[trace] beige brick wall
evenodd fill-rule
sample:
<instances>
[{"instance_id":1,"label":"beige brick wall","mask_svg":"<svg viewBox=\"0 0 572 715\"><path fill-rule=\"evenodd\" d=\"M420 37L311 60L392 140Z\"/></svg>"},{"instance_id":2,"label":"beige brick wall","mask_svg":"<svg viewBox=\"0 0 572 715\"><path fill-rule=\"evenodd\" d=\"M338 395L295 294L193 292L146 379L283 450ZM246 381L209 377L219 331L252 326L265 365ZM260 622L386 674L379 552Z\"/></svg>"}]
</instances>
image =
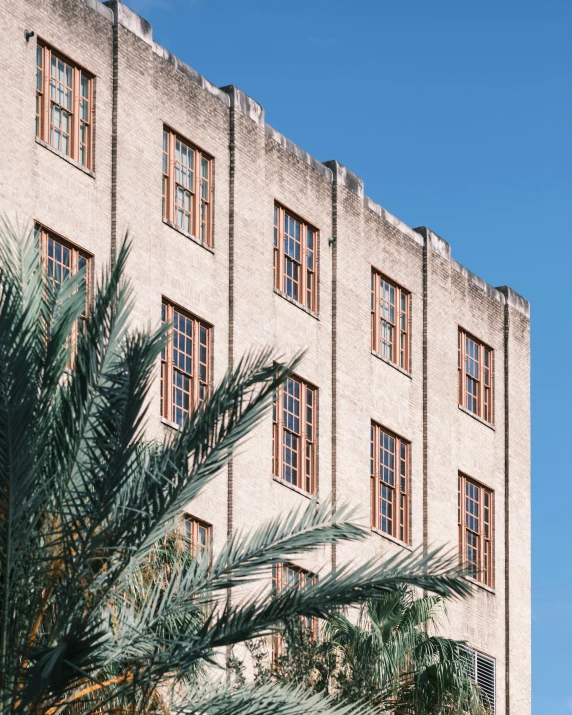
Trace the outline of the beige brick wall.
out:
<instances>
[{"instance_id":1,"label":"beige brick wall","mask_svg":"<svg viewBox=\"0 0 572 715\"><path fill-rule=\"evenodd\" d=\"M3 30L0 46L0 85L4 109L0 118L0 205L9 218L21 222L38 221L94 254L96 270L109 259L110 247L111 164L112 28L109 19L80 2L41 1L34 2L1 3L0 20ZM35 139L35 98L36 38L41 37L94 74L97 109L95 125L95 178L39 144ZM27 43L24 38L24 30L34 30L35 36Z\"/></svg>"},{"instance_id":2,"label":"beige brick wall","mask_svg":"<svg viewBox=\"0 0 572 715\"><path fill-rule=\"evenodd\" d=\"M233 354L236 359L250 349L271 344L286 357L305 350L298 373L319 388L318 460L319 500L329 499L335 487L337 502L355 505L360 522L370 525L369 427L372 419L411 442L411 547L457 545L457 480L460 469L495 490L495 591L477 585L473 599L451 605L448 632L497 659L497 715L522 715L530 711L530 517L529 330L528 303L507 288L493 289L454 261L448 244L427 229L412 230L364 195L363 182L336 162L319 163L266 124L263 109L232 86L221 91L152 41L152 28L120 2L105 6L94 0L23 0L0 7L4 41L0 47L0 86L5 106L0 118L0 209L18 220L37 220L95 255L96 270L109 261L113 236L119 240L128 229L133 243L128 272L134 287L134 322L158 325L163 295L214 325L213 361L215 381L223 375ZM87 173L34 140L34 87L36 36L26 43L23 30L31 30L96 75L95 170ZM188 510L213 525L215 550L224 542L231 514L234 529L250 528L270 517L307 504L309 499L272 479L271 422L268 415L232 463L232 490L225 470ZM161 141L164 122L214 156L214 247L210 251L161 221ZM272 221L275 199L319 228L319 316L312 316L273 291ZM370 352L370 278L372 265L411 292L411 371L407 375ZM459 409L457 397L457 331L460 325L495 349L494 428ZM363 546L338 548L336 562L401 552L405 547L373 531ZM152 395L149 434L156 437L171 429L160 421L158 386ZM303 563L312 568L331 562L328 548ZM116 121L116 158L112 151L114 106Z\"/></svg>"}]
</instances>

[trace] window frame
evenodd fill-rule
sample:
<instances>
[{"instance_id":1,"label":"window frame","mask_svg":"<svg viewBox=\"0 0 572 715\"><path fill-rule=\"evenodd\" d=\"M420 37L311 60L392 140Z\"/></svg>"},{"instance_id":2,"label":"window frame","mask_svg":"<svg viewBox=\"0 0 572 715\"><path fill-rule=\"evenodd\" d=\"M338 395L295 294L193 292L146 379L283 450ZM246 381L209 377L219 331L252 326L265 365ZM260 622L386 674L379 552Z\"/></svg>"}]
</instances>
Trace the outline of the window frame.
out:
<instances>
[{"instance_id":1,"label":"window frame","mask_svg":"<svg viewBox=\"0 0 572 715\"><path fill-rule=\"evenodd\" d=\"M191 557L200 558L199 554L201 555L208 552L212 547L212 524L211 524L188 513L184 513L183 527L185 535L190 545ZM200 544L198 538L199 529L204 529L206 537L204 545Z\"/></svg>"},{"instance_id":2,"label":"window frame","mask_svg":"<svg viewBox=\"0 0 572 715\"><path fill-rule=\"evenodd\" d=\"M164 123L162 137L162 214L163 220L185 234L202 244L210 248L214 248L213 231L214 174L214 157L190 140L168 125ZM187 152L193 152L192 189L184 184L176 181L177 150L177 141L186 148ZM190 231L178 223L177 216L176 189L177 185L190 194L189 211L190 216L189 221ZM206 178L202 176L203 159L206 163L208 176ZM202 184L203 180L207 183L206 198L202 196ZM204 222L202 216L202 209L203 201L206 205L206 213ZM187 169L189 164L180 164ZM202 230L203 222L205 226L204 235Z\"/></svg>"},{"instance_id":3,"label":"window frame","mask_svg":"<svg viewBox=\"0 0 572 715\"><path fill-rule=\"evenodd\" d=\"M304 568L290 562L284 562L274 566L272 573L272 588L274 593L279 593L284 587L285 582L284 573L287 570L297 573L299 577L303 576L305 583L316 584L318 575ZM275 662L286 654L285 641L284 636L279 632L275 632L273 636L273 660ZM318 636L318 619L314 616L307 617L299 616L302 623L306 621L305 629L310 630L310 637L311 641L315 641ZM300 577L297 582L300 583Z\"/></svg>"},{"instance_id":4,"label":"window frame","mask_svg":"<svg viewBox=\"0 0 572 715\"><path fill-rule=\"evenodd\" d=\"M34 229L38 242L41 258L45 273L46 279L50 280L48 272L48 264L49 260L48 249L50 239L54 241L64 248L70 251L70 259L69 278L73 277L81 268L79 265L81 257L85 262L85 287L86 305L85 310L74 327L72 333L72 353L75 357L75 352L79 335L79 321L86 321L90 311L92 295L91 293L93 284L93 267L94 257L91 253L40 223L36 221L34 224Z\"/></svg>"},{"instance_id":5,"label":"window frame","mask_svg":"<svg viewBox=\"0 0 572 715\"><path fill-rule=\"evenodd\" d=\"M94 167L94 126L95 112L94 93L95 75L41 38L38 38L36 54L36 137L57 152L77 163L82 168L92 172ZM50 93L51 79L51 61L52 57L64 63L70 68L72 76L71 85L66 85L71 91L71 110L66 108L53 100ZM52 102L61 107L70 115L68 152L52 143L52 123L51 112ZM83 100L87 101L87 118L81 117L81 105ZM81 126L86 125L87 138L85 142L81 141ZM82 93L82 78L87 79L87 96ZM85 146L85 160L82 160L81 145ZM42 59L42 67L37 63L40 55ZM38 73L41 72L41 80Z\"/></svg>"},{"instance_id":6,"label":"window frame","mask_svg":"<svg viewBox=\"0 0 572 715\"><path fill-rule=\"evenodd\" d=\"M274 478L280 482L295 488L308 495L315 495L317 491L318 421L319 410L318 399L319 388L297 375L291 375L285 382L277 388L275 398L273 402L273 443L272 447L273 461L272 469ZM284 425L284 394L285 386L291 382L298 384L300 389L299 394L299 428L298 433ZM298 477L297 481L302 482L304 486L284 477L285 467L289 466L284 457L285 449L289 449L285 439L286 432L297 436L299 446L295 453L297 457L297 469ZM312 410L312 420L310 424L312 431L312 439L308 439L308 407ZM312 394L312 405L308 405L308 393ZM310 455L307 454L310 447Z\"/></svg>"},{"instance_id":7,"label":"window frame","mask_svg":"<svg viewBox=\"0 0 572 715\"><path fill-rule=\"evenodd\" d=\"M274 238L273 258L274 264L274 287L276 291L304 309L315 315L319 312L318 290L319 282L319 242L320 232L315 226L277 201L275 201L273 230ZM285 244L286 237L285 220L286 216L296 223L300 224L300 231L303 238L300 242L300 260L296 261L295 257L286 255ZM287 286L288 279L294 282L292 277L286 275L287 259L299 267L298 298L292 295ZM308 244L308 232L313 234L313 246L310 250ZM312 252L313 268L308 268L308 256ZM308 276L312 276L311 281Z\"/></svg>"},{"instance_id":8,"label":"window frame","mask_svg":"<svg viewBox=\"0 0 572 715\"><path fill-rule=\"evenodd\" d=\"M372 419L370 426L370 470L371 492L371 526L377 531L405 545L409 545L411 541L411 530L410 526L411 514L411 443ZM380 439L381 433L394 441L393 461L394 483L393 487L381 478ZM392 517L385 517L387 521L391 520L391 531L384 527L384 520L381 510L382 482L391 492L391 501L384 500L392 506ZM401 463L403 459L405 474L401 475ZM400 456L404 447L404 457Z\"/></svg>"},{"instance_id":9,"label":"window frame","mask_svg":"<svg viewBox=\"0 0 572 715\"><path fill-rule=\"evenodd\" d=\"M494 490L464 473L458 472L458 526L459 560L462 566L469 569L469 562L467 558L467 552L468 546L467 535L469 531L476 536L477 564L475 571L468 575L475 581L491 589L495 589L495 495ZM471 497L467 496L467 484L471 485L478 490L478 517L479 523L478 530L470 529L467 525L467 500ZM487 523L484 515L487 508L489 512L489 518ZM485 526L488 522L489 535L487 538ZM486 504L487 496L489 504Z\"/></svg>"},{"instance_id":10,"label":"window frame","mask_svg":"<svg viewBox=\"0 0 572 715\"><path fill-rule=\"evenodd\" d=\"M189 410L181 409L182 414L189 416L209 394L212 386L212 354L213 326L209 323L165 297L161 301L162 323L170 324L167 344L160 355L160 396L160 410L162 418L171 424L181 426L184 422L184 417L178 422L175 413L176 406L173 399L173 374L175 370L185 376L189 377ZM191 373L181 370L174 365L174 315L175 311L185 319L191 321L192 326L191 339ZM201 336L201 328L206 330L206 354L204 362L200 360ZM200 376L200 365L206 365L206 376L203 381ZM204 389L204 395L200 396L201 385Z\"/></svg>"},{"instance_id":11,"label":"window frame","mask_svg":"<svg viewBox=\"0 0 572 715\"><path fill-rule=\"evenodd\" d=\"M371 270L371 341L372 351L383 359L394 364L407 372L411 372L411 362L410 358L411 348L411 292L373 266ZM395 313L394 323L386 322L393 327L393 336L390 344L391 350L391 357L384 355L381 344L382 340L382 331L380 327L382 318L380 304L380 281L384 281L389 287L394 289L395 293L394 309ZM405 329L402 328L401 319L404 314L405 320ZM402 306L402 299L405 299L405 310Z\"/></svg>"},{"instance_id":12,"label":"window frame","mask_svg":"<svg viewBox=\"0 0 572 715\"><path fill-rule=\"evenodd\" d=\"M494 425L495 412L494 407L494 349L463 328L459 326L458 331L458 397L459 405L468 412L478 417L490 425ZM467 340L477 347L478 355L477 360L472 356L467 354ZM470 360L477 363L477 378L467 369ZM469 392L468 379L474 381L477 392L476 396ZM485 382L488 370L489 384ZM488 355L489 366L485 364Z\"/></svg>"}]
</instances>

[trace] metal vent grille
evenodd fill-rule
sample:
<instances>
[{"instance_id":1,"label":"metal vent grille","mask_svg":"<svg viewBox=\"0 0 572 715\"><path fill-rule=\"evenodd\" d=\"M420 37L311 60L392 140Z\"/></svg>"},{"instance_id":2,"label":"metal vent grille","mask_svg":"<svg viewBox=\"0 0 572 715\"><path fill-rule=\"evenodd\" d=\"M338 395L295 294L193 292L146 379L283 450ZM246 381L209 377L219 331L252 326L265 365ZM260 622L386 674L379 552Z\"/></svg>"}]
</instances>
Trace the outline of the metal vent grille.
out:
<instances>
[{"instance_id":1,"label":"metal vent grille","mask_svg":"<svg viewBox=\"0 0 572 715\"><path fill-rule=\"evenodd\" d=\"M492 715L495 715L495 659L492 658L465 646L462 649L462 656L466 663L467 671L470 677L480 688L486 704L490 709Z\"/></svg>"}]
</instances>

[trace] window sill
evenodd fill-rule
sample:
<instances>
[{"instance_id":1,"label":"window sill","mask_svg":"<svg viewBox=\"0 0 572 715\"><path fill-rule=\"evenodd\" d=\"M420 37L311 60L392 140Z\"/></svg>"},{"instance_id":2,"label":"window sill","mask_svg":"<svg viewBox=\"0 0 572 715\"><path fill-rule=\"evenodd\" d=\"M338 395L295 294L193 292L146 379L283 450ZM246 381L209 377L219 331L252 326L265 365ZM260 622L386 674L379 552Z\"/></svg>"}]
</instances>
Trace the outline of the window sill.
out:
<instances>
[{"instance_id":1,"label":"window sill","mask_svg":"<svg viewBox=\"0 0 572 715\"><path fill-rule=\"evenodd\" d=\"M180 429L180 425L177 423L173 422L162 416L161 419L162 424L163 424L173 429L178 430Z\"/></svg>"},{"instance_id":2,"label":"window sill","mask_svg":"<svg viewBox=\"0 0 572 715\"><path fill-rule=\"evenodd\" d=\"M474 578L469 576L466 576L467 580L472 584L480 588L493 595L496 595L496 591L494 588L490 587Z\"/></svg>"},{"instance_id":3,"label":"window sill","mask_svg":"<svg viewBox=\"0 0 572 715\"><path fill-rule=\"evenodd\" d=\"M318 503L317 495L309 493L294 485L289 483L284 480L279 478L280 477L273 476L273 481L274 481L291 490L310 500L315 499Z\"/></svg>"},{"instance_id":4,"label":"window sill","mask_svg":"<svg viewBox=\"0 0 572 715\"><path fill-rule=\"evenodd\" d=\"M388 534L377 528L372 526L370 527L372 532L380 536L381 536L395 544L409 551L413 551L412 546Z\"/></svg>"},{"instance_id":5,"label":"window sill","mask_svg":"<svg viewBox=\"0 0 572 715\"><path fill-rule=\"evenodd\" d=\"M372 350L371 353L372 355L395 369L410 379L412 379L412 373L409 371L404 369L397 364L382 355L374 350Z\"/></svg>"},{"instance_id":6,"label":"window sill","mask_svg":"<svg viewBox=\"0 0 572 715\"><path fill-rule=\"evenodd\" d=\"M280 296L315 319L319 321L319 314L314 312L309 309L304 305L289 296L282 291L274 287L274 293Z\"/></svg>"},{"instance_id":7,"label":"window sill","mask_svg":"<svg viewBox=\"0 0 572 715\"><path fill-rule=\"evenodd\" d=\"M482 424L490 429L494 432L496 431L495 426L472 412L463 406L462 405L458 405L460 411L464 412L466 414Z\"/></svg>"},{"instance_id":8,"label":"window sill","mask_svg":"<svg viewBox=\"0 0 572 715\"><path fill-rule=\"evenodd\" d=\"M81 164L64 153L56 149L38 137L35 138L36 143L40 145L48 150L57 156L63 159L67 162L92 178L95 179L95 173Z\"/></svg>"},{"instance_id":9,"label":"window sill","mask_svg":"<svg viewBox=\"0 0 572 715\"><path fill-rule=\"evenodd\" d=\"M169 220L163 217L162 219L163 223L167 225L188 239L200 246L214 255L214 248L198 238L192 234L188 233L175 224Z\"/></svg>"}]
</instances>

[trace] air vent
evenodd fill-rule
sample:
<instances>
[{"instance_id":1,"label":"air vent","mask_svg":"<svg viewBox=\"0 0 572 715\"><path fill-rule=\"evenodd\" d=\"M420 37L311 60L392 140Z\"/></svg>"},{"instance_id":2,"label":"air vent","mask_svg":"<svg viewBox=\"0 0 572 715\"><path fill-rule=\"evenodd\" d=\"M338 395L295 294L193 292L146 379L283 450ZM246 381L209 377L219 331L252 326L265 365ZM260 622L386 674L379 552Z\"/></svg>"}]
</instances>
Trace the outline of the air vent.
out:
<instances>
[{"instance_id":1,"label":"air vent","mask_svg":"<svg viewBox=\"0 0 572 715\"><path fill-rule=\"evenodd\" d=\"M495 675L495 659L469 648L465 646L462 649L463 656L466 661L468 673L471 678L480 688L486 705L490 707L492 715L495 715L495 688L496 684Z\"/></svg>"}]
</instances>

